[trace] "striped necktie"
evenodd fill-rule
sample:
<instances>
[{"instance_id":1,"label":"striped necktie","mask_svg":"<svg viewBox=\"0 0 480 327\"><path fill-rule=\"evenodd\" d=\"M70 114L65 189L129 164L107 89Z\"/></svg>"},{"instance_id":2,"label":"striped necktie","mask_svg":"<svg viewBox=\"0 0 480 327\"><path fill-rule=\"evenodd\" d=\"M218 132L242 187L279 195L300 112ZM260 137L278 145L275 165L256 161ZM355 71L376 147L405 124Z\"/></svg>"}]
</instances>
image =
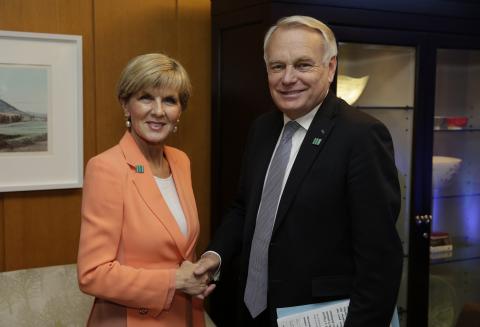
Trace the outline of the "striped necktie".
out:
<instances>
[{"instance_id":1,"label":"striped necktie","mask_svg":"<svg viewBox=\"0 0 480 327\"><path fill-rule=\"evenodd\" d=\"M289 121L284 127L283 133L279 144L271 161L270 166L265 182L262 193L260 205L257 216L255 229L252 242L249 260L248 275L244 297L244 301L253 318L257 316L266 309L267 305L268 269L268 250L275 220L276 213L281 194L283 181L290 155L292 143L292 136L300 126L296 121Z\"/></svg>"}]
</instances>

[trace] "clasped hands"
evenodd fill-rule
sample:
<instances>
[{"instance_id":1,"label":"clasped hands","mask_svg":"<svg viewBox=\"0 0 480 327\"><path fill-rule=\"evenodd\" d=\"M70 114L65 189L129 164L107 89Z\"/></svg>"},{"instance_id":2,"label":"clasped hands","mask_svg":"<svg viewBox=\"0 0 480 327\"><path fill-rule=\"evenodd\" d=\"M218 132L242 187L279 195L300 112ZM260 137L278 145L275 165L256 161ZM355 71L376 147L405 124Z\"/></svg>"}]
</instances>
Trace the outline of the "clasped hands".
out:
<instances>
[{"instance_id":1,"label":"clasped hands","mask_svg":"<svg viewBox=\"0 0 480 327\"><path fill-rule=\"evenodd\" d=\"M215 288L215 284L211 284L213 277L220 264L219 258L215 255L207 253L202 256L195 264L187 260L182 263L176 272L176 289L181 291L187 294L196 296L201 299L203 299L209 295Z\"/></svg>"}]
</instances>

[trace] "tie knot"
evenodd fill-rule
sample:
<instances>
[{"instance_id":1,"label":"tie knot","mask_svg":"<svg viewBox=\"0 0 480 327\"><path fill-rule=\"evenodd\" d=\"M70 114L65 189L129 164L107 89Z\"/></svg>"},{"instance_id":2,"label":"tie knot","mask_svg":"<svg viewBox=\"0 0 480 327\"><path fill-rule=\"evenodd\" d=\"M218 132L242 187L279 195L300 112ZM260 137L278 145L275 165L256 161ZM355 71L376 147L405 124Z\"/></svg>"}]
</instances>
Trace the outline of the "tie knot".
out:
<instances>
[{"instance_id":1,"label":"tie knot","mask_svg":"<svg viewBox=\"0 0 480 327\"><path fill-rule=\"evenodd\" d=\"M287 123L284 127L283 137L282 138L286 140L286 139L290 139L300 126L301 125L297 122L293 120L292 120L288 122Z\"/></svg>"}]
</instances>

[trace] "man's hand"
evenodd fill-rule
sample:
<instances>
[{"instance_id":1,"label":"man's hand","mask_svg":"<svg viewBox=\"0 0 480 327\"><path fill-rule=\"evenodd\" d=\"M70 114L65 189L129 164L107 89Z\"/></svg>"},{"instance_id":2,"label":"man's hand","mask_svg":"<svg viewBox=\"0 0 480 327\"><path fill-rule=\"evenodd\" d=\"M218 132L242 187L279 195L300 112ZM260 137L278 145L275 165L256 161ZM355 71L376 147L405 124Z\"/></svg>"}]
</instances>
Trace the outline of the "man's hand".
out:
<instances>
[{"instance_id":1,"label":"man's hand","mask_svg":"<svg viewBox=\"0 0 480 327\"><path fill-rule=\"evenodd\" d=\"M189 261L184 261L181 265L176 272L176 289L183 291L185 293L192 295L202 295L206 292L209 287L208 282L209 284L210 279L208 274L203 274L195 275L194 272L198 267L196 266L199 264L195 264Z\"/></svg>"},{"instance_id":2,"label":"man's hand","mask_svg":"<svg viewBox=\"0 0 480 327\"><path fill-rule=\"evenodd\" d=\"M194 271L194 275L199 278L207 276L209 280L212 280L214 275L217 271L220 265L220 257L215 254L206 252L204 255L202 255L201 259L197 261L196 265L196 269ZM197 296L203 299L209 295L215 288L215 284L210 284L202 293Z\"/></svg>"},{"instance_id":3,"label":"man's hand","mask_svg":"<svg viewBox=\"0 0 480 327\"><path fill-rule=\"evenodd\" d=\"M208 253L203 254L200 259L196 262L197 267L194 271L195 276L200 276L206 274L210 274L208 275L213 276L219 267L220 263L220 259L218 255L211 253L206 252Z\"/></svg>"}]
</instances>

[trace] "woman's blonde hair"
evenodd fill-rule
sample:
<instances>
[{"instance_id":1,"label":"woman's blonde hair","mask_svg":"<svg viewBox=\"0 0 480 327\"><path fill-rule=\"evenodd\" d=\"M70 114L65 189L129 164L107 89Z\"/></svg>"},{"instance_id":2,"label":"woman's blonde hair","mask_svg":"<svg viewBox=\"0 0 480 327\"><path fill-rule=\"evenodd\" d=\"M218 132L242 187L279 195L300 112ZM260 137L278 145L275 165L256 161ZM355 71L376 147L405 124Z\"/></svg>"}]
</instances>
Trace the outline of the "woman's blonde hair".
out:
<instances>
[{"instance_id":1,"label":"woman's blonde hair","mask_svg":"<svg viewBox=\"0 0 480 327\"><path fill-rule=\"evenodd\" d=\"M191 93L191 83L188 75L186 71L180 63L174 59L160 53L151 53L138 56L130 60L122 72L117 87L117 98L122 102L128 102L131 96L142 90L150 88L170 88L178 91L180 103L182 110L186 110Z\"/></svg>"}]
</instances>

